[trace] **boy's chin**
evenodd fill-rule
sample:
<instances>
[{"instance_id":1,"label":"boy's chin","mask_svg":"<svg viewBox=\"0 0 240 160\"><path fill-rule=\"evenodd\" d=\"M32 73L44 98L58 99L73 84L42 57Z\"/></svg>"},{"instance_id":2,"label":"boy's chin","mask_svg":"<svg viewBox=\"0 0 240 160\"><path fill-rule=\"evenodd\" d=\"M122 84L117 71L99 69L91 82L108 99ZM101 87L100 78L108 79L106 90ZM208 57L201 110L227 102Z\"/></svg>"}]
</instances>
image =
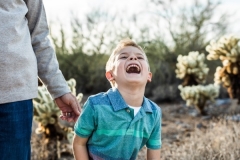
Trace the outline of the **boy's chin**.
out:
<instances>
[{"instance_id":1,"label":"boy's chin","mask_svg":"<svg viewBox=\"0 0 240 160\"><path fill-rule=\"evenodd\" d=\"M126 75L125 75L127 79L137 79L135 80L139 79L142 79L143 78L141 74L135 73L126 73Z\"/></svg>"},{"instance_id":2,"label":"boy's chin","mask_svg":"<svg viewBox=\"0 0 240 160\"><path fill-rule=\"evenodd\" d=\"M127 83L130 85L144 85L148 82L147 81L139 79L131 79L127 80Z\"/></svg>"}]
</instances>

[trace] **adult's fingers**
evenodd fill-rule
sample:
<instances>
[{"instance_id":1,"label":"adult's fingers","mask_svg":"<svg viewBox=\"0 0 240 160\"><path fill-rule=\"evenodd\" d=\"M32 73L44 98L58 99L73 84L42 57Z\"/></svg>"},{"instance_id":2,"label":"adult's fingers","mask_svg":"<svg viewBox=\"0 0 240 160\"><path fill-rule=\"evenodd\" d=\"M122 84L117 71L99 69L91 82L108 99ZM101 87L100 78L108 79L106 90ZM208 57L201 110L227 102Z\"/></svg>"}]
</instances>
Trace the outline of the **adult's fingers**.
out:
<instances>
[{"instance_id":1,"label":"adult's fingers","mask_svg":"<svg viewBox=\"0 0 240 160\"><path fill-rule=\"evenodd\" d=\"M71 109L73 110L76 115L80 115L81 110L80 105L75 96L74 97L71 93L67 93L69 94L66 94L61 98L63 102L66 102L64 103L70 105Z\"/></svg>"},{"instance_id":2,"label":"adult's fingers","mask_svg":"<svg viewBox=\"0 0 240 160\"><path fill-rule=\"evenodd\" d=\"M60 114L60 118L63 120L70 122L74 122L74 118L69 117L61 115Z\"/></svg>"}]
</instances>

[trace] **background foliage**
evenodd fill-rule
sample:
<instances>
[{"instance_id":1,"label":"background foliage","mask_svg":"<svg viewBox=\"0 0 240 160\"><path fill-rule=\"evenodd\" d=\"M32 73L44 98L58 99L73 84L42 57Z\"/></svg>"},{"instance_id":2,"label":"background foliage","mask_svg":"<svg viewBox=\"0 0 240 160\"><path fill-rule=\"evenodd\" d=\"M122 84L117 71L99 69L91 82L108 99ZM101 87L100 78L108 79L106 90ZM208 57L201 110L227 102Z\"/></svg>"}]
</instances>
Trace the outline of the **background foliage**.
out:
<instances>
[{"instance_id":1,"label":"background foliage","mask_svg":"<svg viewBox=\"0 0 240 160\"><path fill-rule=\"evenodd\" d=\"M63 28L59 31L61 36L56 36L52 35L52 39L54 44L61 69L66 79L74 78L77 82L77 91L87 95L108 90L110 86L105 77L105 65L109 55L117 43L123 38L131 38L143 47L149 59L151 70L153 74L152 82L147 85L146 91L145 95L156 102L181 100L177 86L182 82L176 78L175 71L178 54L185 55L191 51L198 51L202 53L207 54L205 50L206 45L213 39L217 39L228 32L228 27L229 23L227 18L228 14L224 13L219 14L215 12L220 3L219 1L209 0L200 1L196 0L190 5L180 8L176 8L176 1L173 0L166 3L165 1L151 0L148 10L153 14L149 18L150 23L144 24L142 15L133 15L126 17L119 13L111 15L100 10L96 10L89 13L84 20L80 20L76 17L72 18L72 31L71 38L67 37L66 32ZM207 83L213 83L213 76L216 67L220 62L211 61L206 63L210 69L209 75L207 78ZM225 91L223 90L221 96L226 96ZM160 26L161 23L165 23L165 27Z\"/></svg>"}]
</instances>

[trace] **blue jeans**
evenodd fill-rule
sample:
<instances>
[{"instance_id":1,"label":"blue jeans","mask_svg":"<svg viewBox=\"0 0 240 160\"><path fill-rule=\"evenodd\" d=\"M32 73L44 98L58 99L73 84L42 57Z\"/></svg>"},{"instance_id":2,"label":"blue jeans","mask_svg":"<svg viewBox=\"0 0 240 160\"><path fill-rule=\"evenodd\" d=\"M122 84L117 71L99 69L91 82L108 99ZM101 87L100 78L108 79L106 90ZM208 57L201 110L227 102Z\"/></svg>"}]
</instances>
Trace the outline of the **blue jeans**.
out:
<instances>
[{"instance_id":1,"label":"blue jeans","mask_svg":"<svg viewBox=\"0 0 240 160\"><path fill-rule=\"evenodd\" d=\"M31 158L31 146L30 144L32 128L33 109L33 105L32 100L25 100L23 101L14 102L10 103L0 104L0 160L30 160Z\"/></svg>"}]
</instances>

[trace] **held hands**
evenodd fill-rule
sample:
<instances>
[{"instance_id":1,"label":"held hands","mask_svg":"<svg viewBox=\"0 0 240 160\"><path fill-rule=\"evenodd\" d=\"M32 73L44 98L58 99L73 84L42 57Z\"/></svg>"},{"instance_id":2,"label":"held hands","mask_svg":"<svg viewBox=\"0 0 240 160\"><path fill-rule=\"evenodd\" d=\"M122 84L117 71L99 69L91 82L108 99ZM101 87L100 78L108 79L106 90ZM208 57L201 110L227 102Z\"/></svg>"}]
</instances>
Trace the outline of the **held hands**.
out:
<instances>
[{"instance_id":1,"label":"held hands","mask_svg":"<svg viewBox=\"0 0 240 160\"><path fill-rule=\"evenodd\" d=\"M55 99L55 101L57 105L61 111L61 113L60 118L69 122L76 122L81 112L80 104L78 102L75 96L74 96L70 93L68 93L64 95Z\"/></svg>"}]
</instances>

